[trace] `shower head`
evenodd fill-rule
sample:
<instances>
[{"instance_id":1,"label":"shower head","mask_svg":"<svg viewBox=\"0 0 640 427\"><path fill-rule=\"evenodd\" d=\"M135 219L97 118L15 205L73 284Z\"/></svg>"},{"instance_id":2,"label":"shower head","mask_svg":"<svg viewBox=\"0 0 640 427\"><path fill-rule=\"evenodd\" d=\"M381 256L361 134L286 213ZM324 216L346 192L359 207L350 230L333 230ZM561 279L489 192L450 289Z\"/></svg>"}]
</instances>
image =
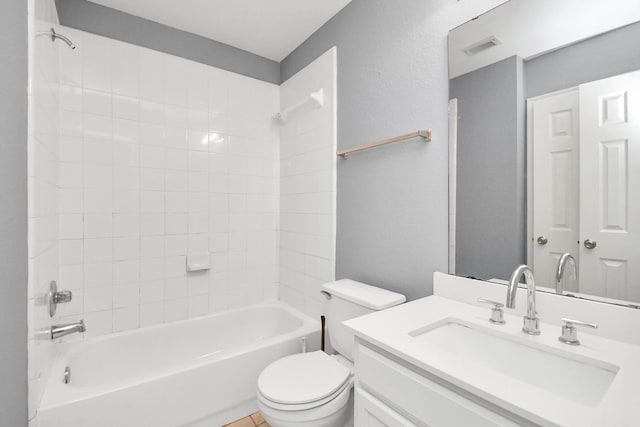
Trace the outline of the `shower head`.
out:
<instances>
[{"instance_id":1,"label":"shower head","mask_svg":"<svg viewBox=\"0 0 640 427\"><path fill-rule=\"evenodd\" d=\"M59 39L66 43L71 49L76 49L76 46L65 36L56 32L54 28L51 28L50 31L46 32L38 32L37 34L38 36L43 35L49 36L52 42L53 42L57 39Z\"/></svg>"}]
</instances>

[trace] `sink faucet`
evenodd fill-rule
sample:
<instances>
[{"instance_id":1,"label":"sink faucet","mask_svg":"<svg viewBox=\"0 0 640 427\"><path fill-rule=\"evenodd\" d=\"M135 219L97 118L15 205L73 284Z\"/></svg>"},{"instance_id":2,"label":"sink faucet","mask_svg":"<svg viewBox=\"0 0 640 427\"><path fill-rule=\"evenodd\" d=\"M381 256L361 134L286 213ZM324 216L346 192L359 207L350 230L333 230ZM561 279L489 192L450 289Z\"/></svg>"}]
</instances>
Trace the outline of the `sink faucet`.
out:
<instances>
[{"instance_id":1,"label":"sink faucet","mask_svg":"<svg viewBox=\"0 0 640 427\"><path fill-rule=\"evenodd\" d=\"M570 276L572 280L576 280L577 276L577 265L574 257L569 253L564 253L559 259L557 264L556 273L556 285L555 289L557 294L563 294L564 292L563 280L564 270L567 263L571 262L573 268Z\"/></svg>"},{"instance_id":2,"label":"sink faucet","mask_svg":"<svg viewBox=\"0 0 640 427\"><path fill-rule=\"evenodd\" d=\"M78 333L87 331L83 319L78 322L66 324L54 325L51 327L50 334L52 340L55 339L78 332Z\"/></svg>"},{"instance_id":3,"label":"sink faucet","mask_svg":"<svg viewBox=\"0 0 640 427\"><path fill-rule=\"evenodd\" d=\"M526 265L520 265L513 273L510 279L507 293L506 304L506 308L515 308L517 289L520 278L524 275L527 286L527 313L523 320L523 326L522 330L526 333L532 335L540 335L539 324L539 320L536 315L535 294L536 290L534 278L531 268Z\"/></svg>"}]
</instances>

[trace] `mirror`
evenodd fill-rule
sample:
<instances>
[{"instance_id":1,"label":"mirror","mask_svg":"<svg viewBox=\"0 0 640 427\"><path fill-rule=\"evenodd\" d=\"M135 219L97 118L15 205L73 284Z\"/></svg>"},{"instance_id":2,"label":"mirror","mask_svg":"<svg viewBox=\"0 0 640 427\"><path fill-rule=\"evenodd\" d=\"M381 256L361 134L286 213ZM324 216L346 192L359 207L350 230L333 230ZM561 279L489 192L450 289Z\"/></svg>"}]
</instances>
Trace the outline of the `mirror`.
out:
<instances>
[{"instance_id":1,"label":"mirror","mask_svg":"<svg viewBox=\"0 0 640 427\"><path fill-rule=\"evenodd\" d=\"M566 294L640 308L640 51L640 2L628 0L535 0L511 0L449 32L450 122L451 184L450 273L504 283L519 264L528 264L533 268L537 284L555 293L557 262L564 253L570 253L578 264L575 278L569 262L561 284Z\"/></svg>"}]
</instances>

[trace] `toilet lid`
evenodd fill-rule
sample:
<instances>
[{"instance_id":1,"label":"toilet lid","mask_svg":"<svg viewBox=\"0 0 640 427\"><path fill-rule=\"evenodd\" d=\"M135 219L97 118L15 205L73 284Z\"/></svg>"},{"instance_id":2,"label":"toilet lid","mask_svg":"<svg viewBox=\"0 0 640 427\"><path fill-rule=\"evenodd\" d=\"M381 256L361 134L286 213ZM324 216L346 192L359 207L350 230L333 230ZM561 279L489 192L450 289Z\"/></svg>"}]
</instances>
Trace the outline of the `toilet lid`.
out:
<instances>
[{"instance_id":1,"label":"toilet lid","mask_svg":"<svg viewBox=\"0 0 640 427\"><path fill-rule=\"evenodd\" d=\"M258 389L264 397L274 402L293 405L313 402L327 397L333 394L341 388L349 378L351 373L349 369L322 351L291 355L278 360L265 368L258 378Z\"/></svg>"}]
</instances>

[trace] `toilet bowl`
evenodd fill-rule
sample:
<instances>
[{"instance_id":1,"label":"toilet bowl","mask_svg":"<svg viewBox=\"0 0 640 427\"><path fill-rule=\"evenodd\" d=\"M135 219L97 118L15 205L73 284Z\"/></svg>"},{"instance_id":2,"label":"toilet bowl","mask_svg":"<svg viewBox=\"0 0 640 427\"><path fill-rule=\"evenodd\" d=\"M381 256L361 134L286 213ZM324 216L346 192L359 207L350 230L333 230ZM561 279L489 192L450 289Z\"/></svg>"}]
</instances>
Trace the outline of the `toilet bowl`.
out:
<instances>
[{"instance_id":1,"label":"toilet bowl","mask_svg":"<svg viewBox=\"0 0 640 427\"><path fill-rule=\"evenodd\" d=\"M286 357L271 364L262 372L258 380L258 407L264 418L274 427L290 427L294 426L315 427L341 427L350 425L353 415L353 370L350 362L339 356L330 356L320 350L315 352L298 354Z\"/></svg>"},{"instance_id":2,"label":"toilet bowl","mask_svg":"<svg viewBox=\"0 0 640 427\"><path fill-rule=\"evenodd\" d=\"M322 351L291 355L275 361L264 369L258 379L257 389L258 407L263 416L272 427L353 427L353 354L354 338L353 333L342 325L343 321L400 304L405 301L405 297L400 294L350 280L344 279L339 281L328 283L322 286L322 292L330 297L327 303L327 320L329 335L332 344L339 354L329 355Z\"/></svg>"}]
</instances>

